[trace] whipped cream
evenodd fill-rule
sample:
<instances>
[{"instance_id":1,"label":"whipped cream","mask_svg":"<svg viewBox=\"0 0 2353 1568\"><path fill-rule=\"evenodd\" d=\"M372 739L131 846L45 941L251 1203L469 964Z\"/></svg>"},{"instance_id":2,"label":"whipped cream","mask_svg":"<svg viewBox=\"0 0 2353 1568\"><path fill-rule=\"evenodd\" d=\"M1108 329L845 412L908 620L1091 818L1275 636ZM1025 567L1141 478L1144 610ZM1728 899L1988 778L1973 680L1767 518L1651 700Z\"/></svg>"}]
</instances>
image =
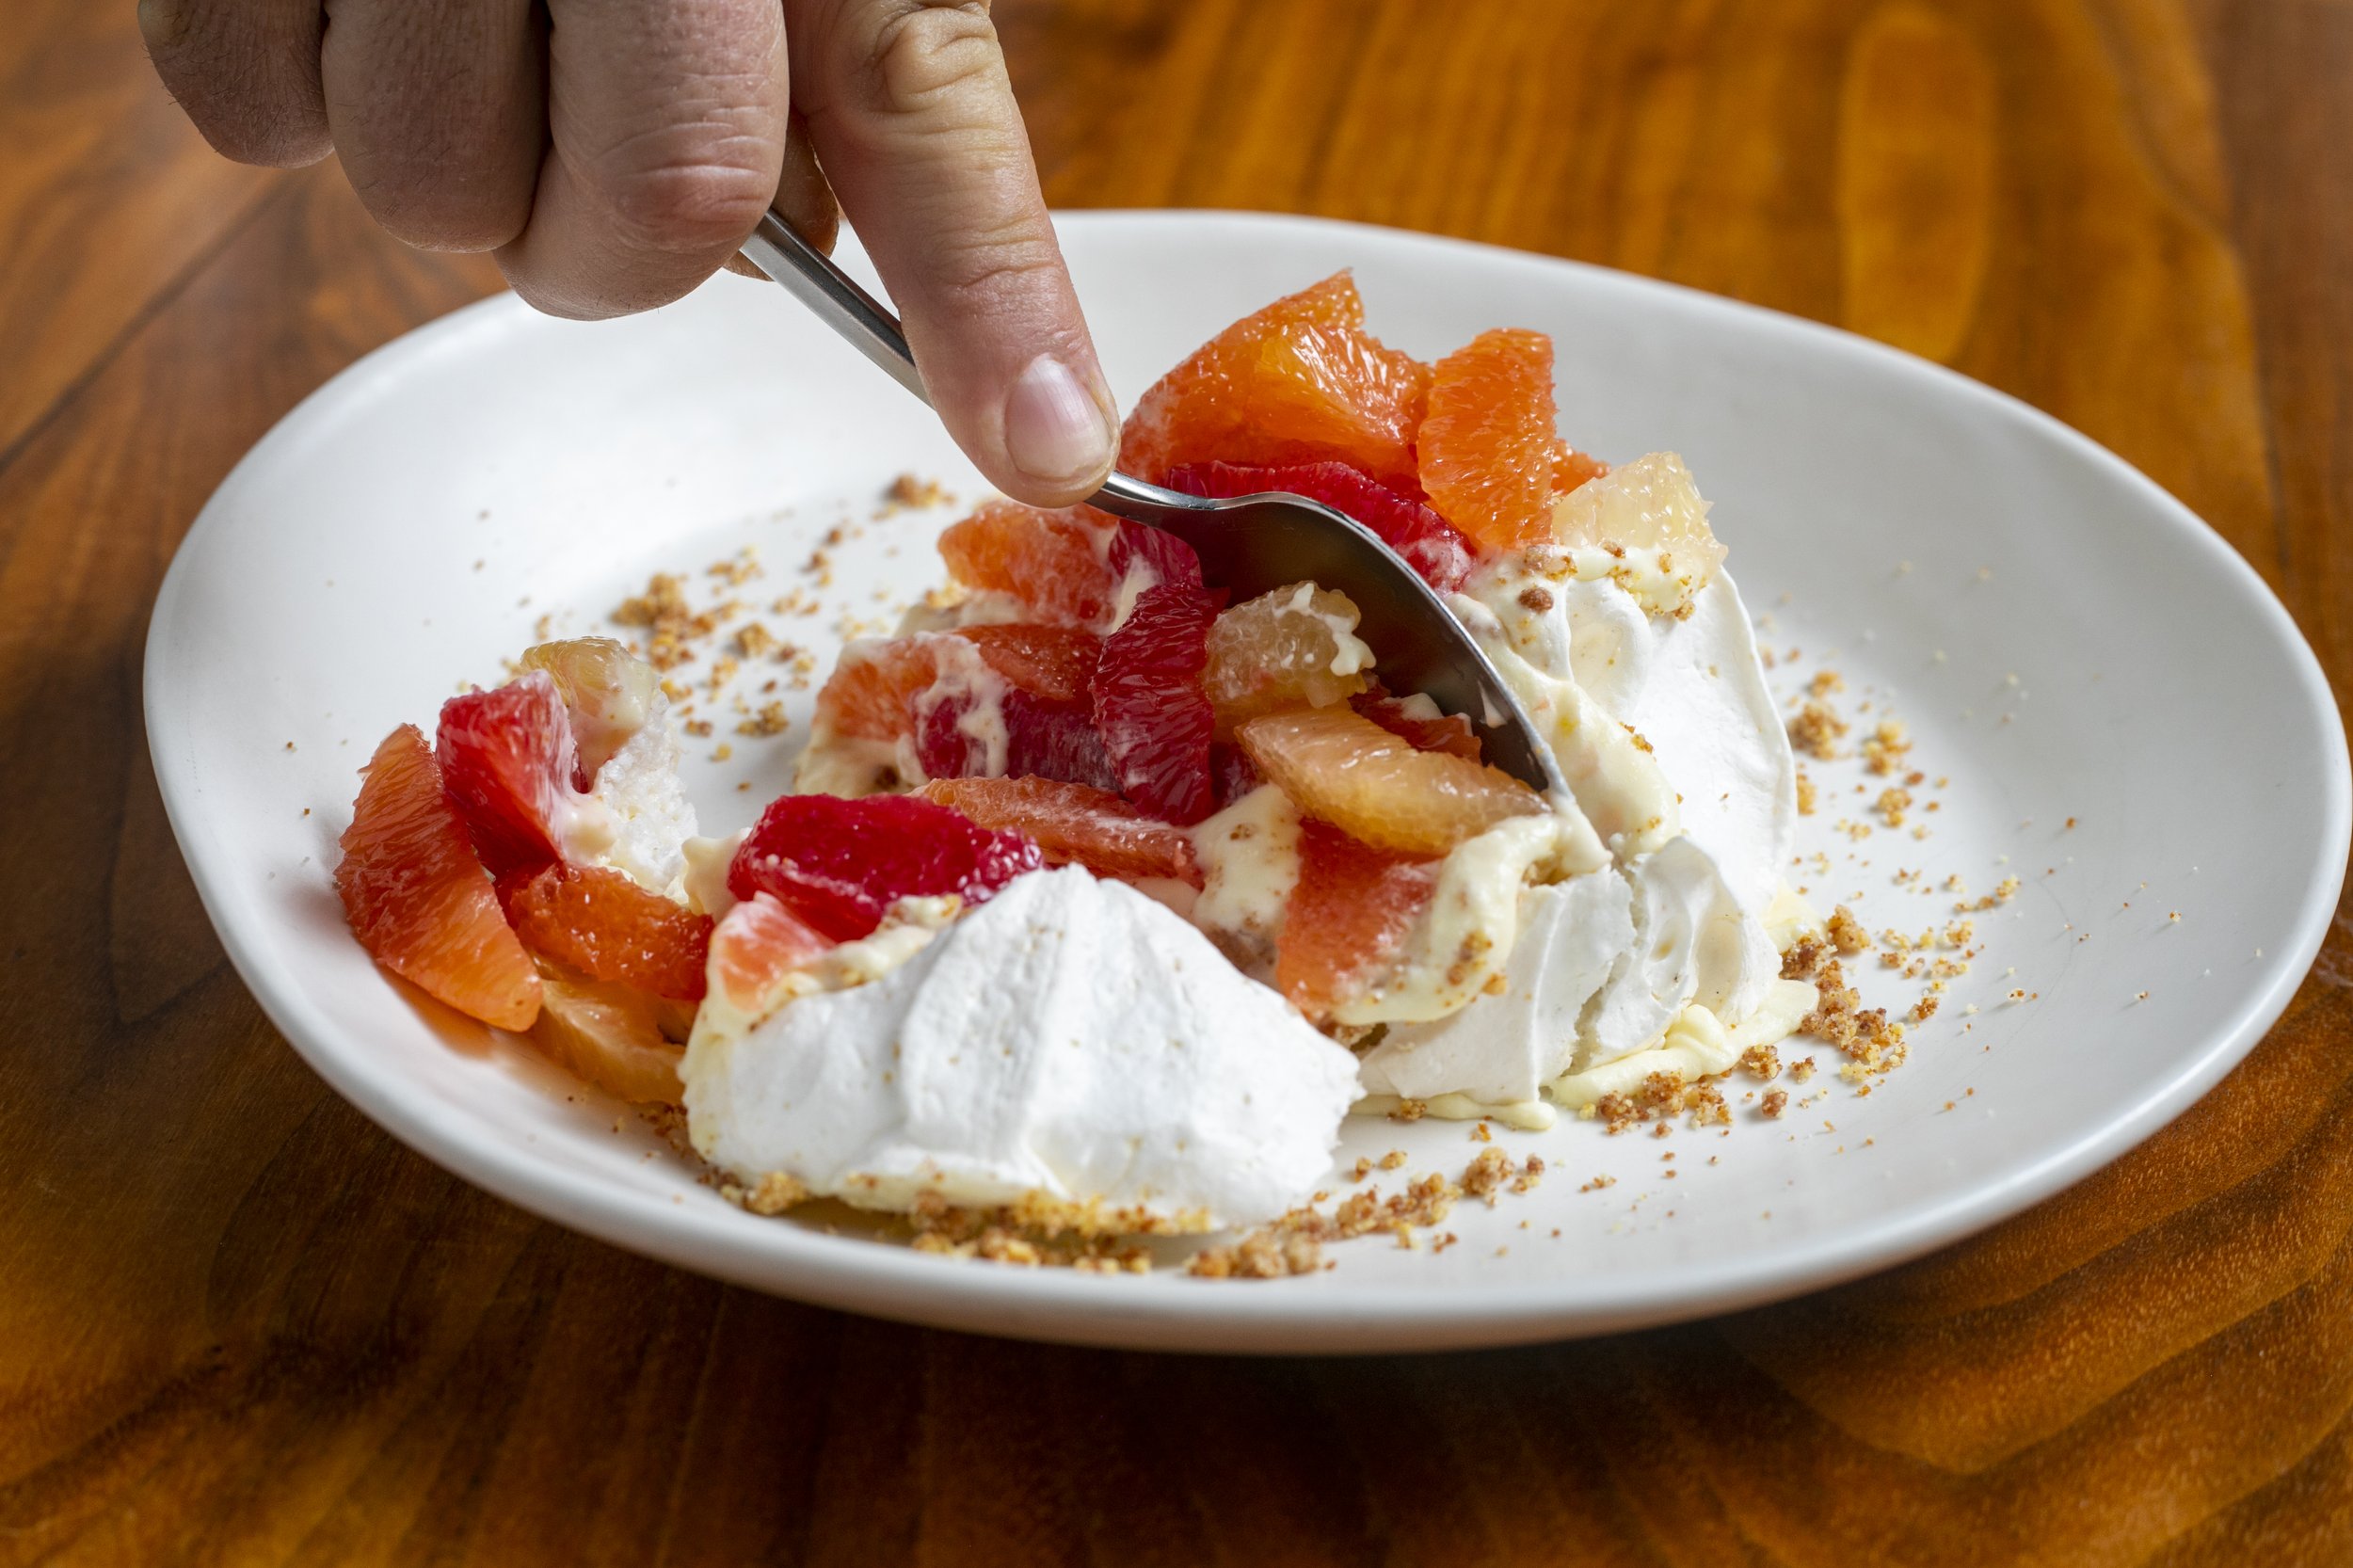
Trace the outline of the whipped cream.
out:
<instances>
[{"instance_id":1,"label":"whipped cream","mask_svg":"<svg viewBox=\"0 0 2353 1568\"><path fill-rule=\"evenodd\" d=\"M696 814L680 777L680 748L667 722L668 702L657 694L635 718L637 727L601 761L590 791L582 795L566 789L552 822L559 850L569 864L617 868L650 891L669 893L685 867L683 844L696 833ZM536 671L523 679L548 679Z\"/></svg>"},{"instance_id":2,"label":"whipped cream","mask_svg":"<svg viewBox=\"0 0 2353 1568\"><path fill-rule=\"evenodd\" d=\"M904 1208L922 1193L974 1207L1045 1200L1124 1216L1120 1228L1209 1229L1260 1223L1304 1201L1327 1172L1339 1121L1357 1093L1355 1058L1310 1027L1273 992L1238 973L1197 929L1137 890L1068 868L1030 873L914 947L895 967L860 984L799 995L756 1019L706 1002L682 1064L691 1137L705 1158L749 1183L776 1171L863 1208Z\"/></svg>"},{"instance_id":3,"label":"whipped cream","mask_svg":"<svg viewBox=\"0 0 2353 1568\"><path fill-rule=\"evenodd\" d=\"M1450 601L1549 741L1575 799L1554 802L1554 817L1506 824L1500 833L1545 821L1599 847L1551 860L1498 856L1491 834L1458 848L1441 870L1441 880L1482 888L1471 903L1436 901L1410 938L1406 959L1364 998L1335 1010L1341 1022L1388 1024L1361 1066L1369 1109L1400 1096L1462 1116L1509 1111L1527 1121L1540 1094L1571 1104L1601 1069L1624 1061L1689 1077L1722 1070L1748 1045L1784 1038L1813 1005L1811 987L1778 981L1779 951L1817 922L1781 880L1795 832L1795 767L1785 733L1766 685L1748 617L1681 460L1659 453L1580 488L1556 508L1560 540L1481 563Z\"/></svg>"}]
</instances>

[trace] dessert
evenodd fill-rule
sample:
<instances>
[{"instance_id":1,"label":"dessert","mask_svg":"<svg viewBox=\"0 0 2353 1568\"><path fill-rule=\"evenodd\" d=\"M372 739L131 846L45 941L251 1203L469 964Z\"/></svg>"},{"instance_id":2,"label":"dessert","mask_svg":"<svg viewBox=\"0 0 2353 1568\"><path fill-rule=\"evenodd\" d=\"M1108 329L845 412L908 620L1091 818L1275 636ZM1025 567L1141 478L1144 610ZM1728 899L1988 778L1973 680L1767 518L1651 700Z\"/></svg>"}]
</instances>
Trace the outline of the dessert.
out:
<instances>
[{"instance_id":1,"label":"dessert","mask_svg":"<svg viewBox=\"0 0 2353 1568\"><path fill-rule=\"evenodd\" d=\"M1241 1229L1278 1220L1318 1192L1347 1113L1486 1117L1531 1129L1635 1096L1670 1096L1756 1059L1821 1010L1817 986L1783 956L1822 928L1784 881L1799 804L1791 748L1704 499L1673 453L1607 466L1557 435L1551 344L1542 333L1497 328L1427 366L1370 336L1353 280L1340 273L1230 327L1144 394L1128 421L1123 468L1205 495L1289 488L1362 520L1433 586L1491 656L1557 755L1567 790L1548 798L1485 762L1478 726L1384 680L1346 595L1305 581L1238 603L1173 536L1091 510L987 502L939 536L948 580L892 635L852 640L824 681L792 783L744 833L704 838L682 788L662 676L623 644L588 636L532 648L512 681L447 702L432 746L412 728L388 737L363 782L338 877L356 935L388 968L629 1100L682 1106L693 1149L764 1211L817 1195L883 1211L1001 1210L1049 1230L1116 1236Z\"/></svg>"}]
</instances>

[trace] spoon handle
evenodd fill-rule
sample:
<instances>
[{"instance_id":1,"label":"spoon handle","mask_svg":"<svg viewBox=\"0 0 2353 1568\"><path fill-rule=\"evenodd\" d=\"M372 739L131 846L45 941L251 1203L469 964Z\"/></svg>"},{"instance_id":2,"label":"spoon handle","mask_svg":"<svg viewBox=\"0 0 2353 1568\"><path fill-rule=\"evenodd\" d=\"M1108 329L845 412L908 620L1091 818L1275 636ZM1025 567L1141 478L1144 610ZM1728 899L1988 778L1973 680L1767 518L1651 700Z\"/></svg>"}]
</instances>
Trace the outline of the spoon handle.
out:
<instances>
[{"instance_id":1,"label":"spoon handle","mask_svg":"<svg viewBox=\"0 0 2353 1568\"><path fill-rule=\"evenodd\" d=\"M763 214L756 230L741 248L744 256L899 384L927 405L931 402L897 317L865 290L827 256L808 242L786 219L773 210Z\"/></svg>"}]
</instances>

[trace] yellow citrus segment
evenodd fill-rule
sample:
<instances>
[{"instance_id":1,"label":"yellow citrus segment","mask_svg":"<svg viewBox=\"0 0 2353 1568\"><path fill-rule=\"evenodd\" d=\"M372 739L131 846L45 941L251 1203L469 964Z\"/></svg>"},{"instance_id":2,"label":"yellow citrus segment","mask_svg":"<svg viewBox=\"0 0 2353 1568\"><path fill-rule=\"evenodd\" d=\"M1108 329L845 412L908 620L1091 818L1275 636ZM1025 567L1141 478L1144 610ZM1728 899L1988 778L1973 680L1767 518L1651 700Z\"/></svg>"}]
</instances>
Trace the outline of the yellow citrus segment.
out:
<instances>
[{"instance_id":1,"label":"yellow citrus segment","mask_svg":"<svg viewBox=\"0 0 2353 1568\"><path fill-rule=\"evenodd\" d=\"M1270 713L1247 720L1237 731L1237 741L1266 779L1283 789L1305 815L1329 824L1369 845L1405 855L1439 856L1506 820L1545 810L1542 798L1515 778L1492 767L1443 751L1422 751L1345 706Z\"/></svg>"},{"instance_id":2,"label":"yellow citrus segment","mask_svg":"<svg viewBox=\"0 0 2353 1568\"><path fill-rule=\"evenodd\" d=\"M1203 688L1215 710L1218 739L1229 738L1236 725L1259 713L1298 706L1324 707L1342 702L1367 689L1372 652L1353 632L1359 617L1356 606L1343 594L1303 582L1272 591L1222 613L1209 630Z\"/></svg>"}]
</instances>

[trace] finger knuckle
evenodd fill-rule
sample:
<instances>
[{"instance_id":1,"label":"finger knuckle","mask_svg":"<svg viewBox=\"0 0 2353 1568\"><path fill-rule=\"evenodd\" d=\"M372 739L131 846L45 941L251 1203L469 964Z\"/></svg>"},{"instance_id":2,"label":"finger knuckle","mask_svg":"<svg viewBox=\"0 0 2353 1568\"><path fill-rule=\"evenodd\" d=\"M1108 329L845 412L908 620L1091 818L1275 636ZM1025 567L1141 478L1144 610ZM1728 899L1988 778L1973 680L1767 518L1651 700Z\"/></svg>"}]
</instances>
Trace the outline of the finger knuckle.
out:
<instances>
[{"instance_id":1,"label":"finger knuckle","mask_svg":"<svg viewBox=\"0 0 2353 1568\"><path fill-rule=\"evenodd\" d=\"M1060 258L1054 240L1026 220L1009 219L1000 224L967 230L936 249L931 263L932 273L941 289L974 305L998 299L1038 280L1050 280L1059 275Z\"/></svg>"},{"instance_id":2,"label":"finger knuckle","mask_svg":"<svg viewBox=\"0 0 2353 1568\"><path fill-rule=\"evenodd\" d=\"M313 60L307 71L298 51L258 59L223 40L202 8L189 0L140 0L137 17L142 39L160 77L207 142L224 156L240 163L277 168L299 167L319 161L333 150Z\"/></svg>"},{"instance_id":3,"label":"finger knuckle","mask_svg":"<svg viewBox=\"0 0 2353 1568\"><path fill-rule=\"evenodd\" d=\"M733 246L751 231L774 196L776 178L757 138L725 134L659 138L664 145L623 150L594 181L622 234L637 246L659 251L689 252Z\"/></svg>"},{"instance_id":4,"label":"finger knuckle","mask_svg":"<svg viewBox=\"0 0 2353 1568\"><path fill-rule=\"evenodd\" d=\"M867 46L862 78L871 84L875 107L888 113L921 113L977 86L994 87L1002 71L1001 53L986 4L975 0L959 3L927 3L923 0L895 0L878 9Z\"/></svg>"}]
</instances>

